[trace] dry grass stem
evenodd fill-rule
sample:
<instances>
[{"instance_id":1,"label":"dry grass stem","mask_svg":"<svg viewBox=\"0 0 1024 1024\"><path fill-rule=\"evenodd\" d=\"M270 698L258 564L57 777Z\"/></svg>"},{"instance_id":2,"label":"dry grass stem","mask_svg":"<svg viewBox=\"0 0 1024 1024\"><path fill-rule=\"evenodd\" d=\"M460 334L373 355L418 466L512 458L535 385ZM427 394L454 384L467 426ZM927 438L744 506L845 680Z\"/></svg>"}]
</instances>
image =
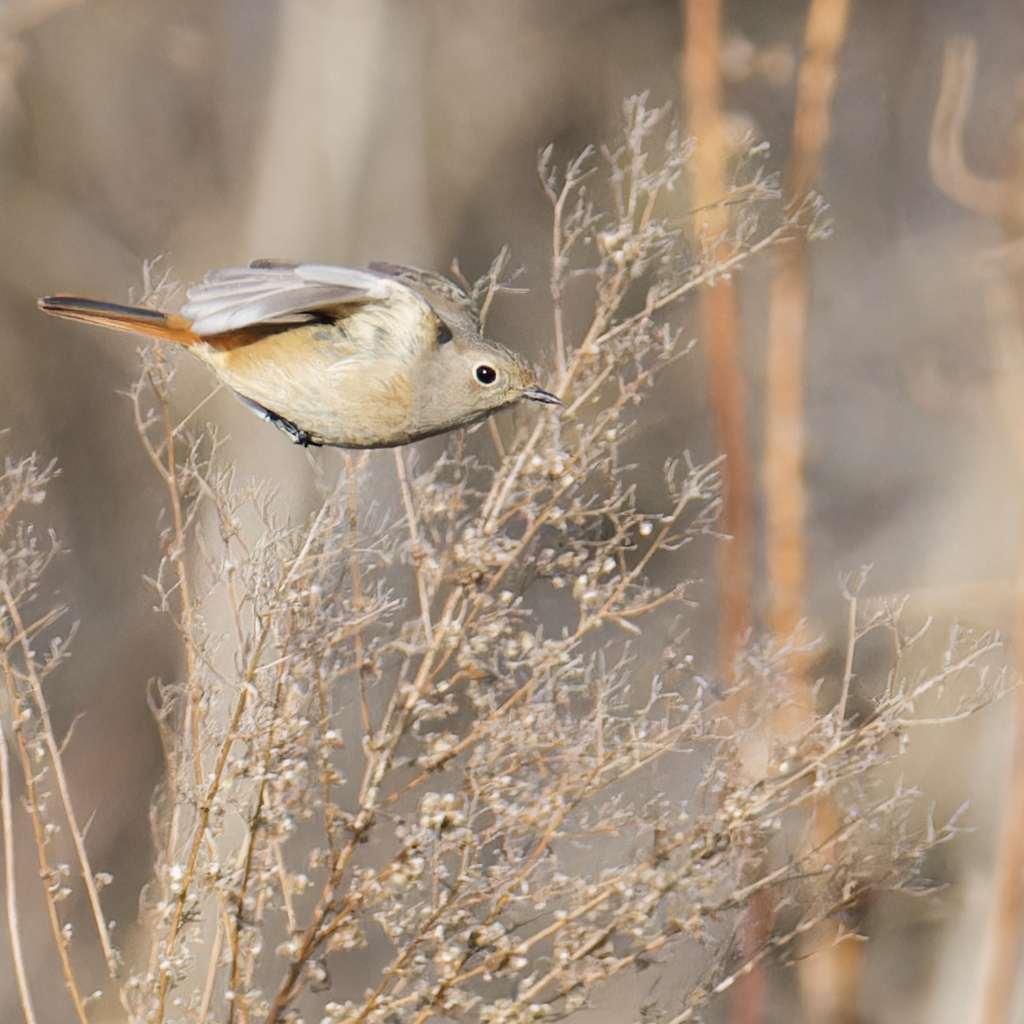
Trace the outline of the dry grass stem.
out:
<instances>
[{"instance_id":1,"label":"dry grass stem","mask_svg":"<svg viewBox=\"0 0 1024 1024\"><path fill-rule=\"evenodd\" d=\"M10 760L6 728L0 731L0 812L2 816L5 881L6 914L19 999L26 1024L36 1024L36 1017L30 992L25 964L22 935L18 911L17 888L15 878L15 855L10 772Z\"/></svg>"}]
</instances>

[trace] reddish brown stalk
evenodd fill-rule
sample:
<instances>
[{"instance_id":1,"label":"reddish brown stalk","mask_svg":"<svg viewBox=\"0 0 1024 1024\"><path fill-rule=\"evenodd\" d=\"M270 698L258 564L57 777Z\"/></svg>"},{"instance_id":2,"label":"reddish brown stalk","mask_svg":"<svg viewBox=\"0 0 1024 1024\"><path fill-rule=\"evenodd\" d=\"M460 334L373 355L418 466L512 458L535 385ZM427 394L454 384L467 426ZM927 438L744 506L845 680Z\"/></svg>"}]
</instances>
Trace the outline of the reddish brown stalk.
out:
<instances>
[{"instance_id":1,"label":"reddish brown stalk","mask_svg":"<svg viewBox=\"0 0 1024 1024\"><path fill-rule=\"evenodd\" d=\"M767 345L767 397L764 481L767 515L766 551L771 595L768 621L776 638L798 638L793 650L800 651L806 580L805 515L806 511L804 371L809 303L804 240L796 237L780 246L770 300ZM816 183L829 136L831 103L838 72L838 55L845 36L849 0L812 0L805 31L805 54L799 72L790 163L786 175L785 196L789 210L799 206ZM798 973L803 1001L811 1019L832 1023L857 1018L858 947L834 942L835 925L827 923L809 937L805 951L815 954L800 961ZM814 717L813 694L804 674L806 654L792 658L791 697L770 727L778 738L802 734ZM809 844L817 846L819 824L836 817L829 797L816 801Z\"/></svg>"},{"instance_id":2,"label":"reddish brown stalk","mask_svg":"<svg viewBox=\"0 0 1024 1024\"><path fill-rule=\"evenodd\" d=\"M735 658L750 625L754 515L750 464L746 434L747 390L740 363L740 325L736 292L731 278L724 277L701 288L699 298L703 342L708 366L709 387L719 451L726 457L722 469L723 504L721 526L728 539L718 548L718 572L720 607L719 655L722 672L730 679ZM691 204L698 209L694 233L705 241L710 262L726 259L733 253L723 239L729 227L729 210L718 201L727 191L726 168L727 154L723 127L721 85L718 64L721 41L721 0L684 0L685 37L681 74L690 131L697 138L691 166Z\"/></svg>"},{"instance_id":3,"label":"reddish brown stalk","mask_svg":"<svg viewBox=\"0 0 1024 1024\"><path fill-rule=\"evenodd\" d=\"M771 292L767 344L767 397L764 477L767 517L766 551L771 593L768 620L773 634L780 638L795 636L803 617L806 554L803 535L806 505L806 495L803 471L805 452L804 411L804 366L808 301L803 241L794 238L780 245Z\"/></svg>"},{"instance_id":4,"label":"reddish brown stalk","mask_svg":"<svg viewBox=\"0 0 1024 1024\"><path fill-rule=\"evenodd\" d=\"M768 376L765 483L768 518L767 554L772 595L770 620L777 637L794 635L802 618L805 583L804 519L806 500L803 472L805 449L803 392L808 300L804 241L796 237L780 245L769 310L768 347ZM837 56L845 35L849 0L813 0L808 16L805 37L806 53L800 69L794 121L791 159L786 178L786 200L790 210L801 204L817 179L829 133L830 106L837 74Z\"/></svg>"},{"instance_id":5,"label":"reddish brown stalk","mask_svg":"<svg viewBox=\"0 0 1024 1024\"><path fill-rule=\"evenodd\" d=\"M741 329L736 291L731 278L723 278L699 289L701 327L718 448L723 455L721 528L726 537L717 550L717 569L720 609L718 650L720 669L726 680L731 681L738 654L751 625L751 592L753 572L754 522L753 490L746 432L747 389L740 362ZM729 210L718 202L727 189L719 56L721 49L721 0L684 0L685 37L681 73L690 130L697 137L692 163L692 204L697 210L694 234L705 241L712 262L731 254L723 239L728 231ZM741 978L730 1011L734 1024L740 1021L754 1024L763 1018L766 986L760 965ZM752 905L746 909L740 932L759 933L766 929L756 922L766 914Z\"/></svg>"}]
</instances>

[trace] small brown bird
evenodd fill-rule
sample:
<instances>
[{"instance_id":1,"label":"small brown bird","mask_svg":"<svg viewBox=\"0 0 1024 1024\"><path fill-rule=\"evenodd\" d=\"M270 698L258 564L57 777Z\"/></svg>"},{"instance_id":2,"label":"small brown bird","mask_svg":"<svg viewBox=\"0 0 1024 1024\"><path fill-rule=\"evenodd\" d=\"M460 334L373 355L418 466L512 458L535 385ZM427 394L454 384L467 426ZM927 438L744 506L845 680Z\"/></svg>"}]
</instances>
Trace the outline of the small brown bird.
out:
<instances>
[{"instance_id":1,"label":"small brown bird","mask_svg":"<svg viewBox=\"0 0 1024 1024\"><path fill-rule=\"evenodd\" d=\"M534 370L519 354L481 336L478 312L464 291L446 278L430 272L375 262L363 270L320 264L298 264L261 260L247 267L216 270L187 292L187 301L178 314L69 296L42 297L38 307L50 314L171 341L187 346L253 409L300 444L368 448L396 446L473 423L522 399L557 405L561 400L538 386Z\"/></svg>"}]
</instances>

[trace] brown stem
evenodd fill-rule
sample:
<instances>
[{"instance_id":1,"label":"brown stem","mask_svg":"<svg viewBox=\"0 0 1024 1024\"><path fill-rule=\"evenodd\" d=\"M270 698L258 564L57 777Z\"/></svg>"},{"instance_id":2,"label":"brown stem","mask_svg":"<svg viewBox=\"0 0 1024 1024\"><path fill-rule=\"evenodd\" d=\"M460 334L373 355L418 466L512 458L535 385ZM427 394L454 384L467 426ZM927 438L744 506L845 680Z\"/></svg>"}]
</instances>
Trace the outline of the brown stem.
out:
<instances>
[{"instance_id":1,"label":"brown stem","mask_svg":"<svg viewBox=\"0 0 1024 1024\"><path fill-rule=\"evenodd\" d=\"M1024 196L1017 194L1001 179L985 179L971 171L966 162L963 149L963 132L973 93L977 59L977 47L972 39L954 36L947 40L944 51L940 90L933 116L928 155L930 170L936 185L949 196L968 210L997 220L1013 211L1024 211Z\"/></svg>"},{"instance_id":2,"label":"brown stem","mask_svg":"<svg viewBox=\"0 0 1024 1024\"><path fill-rule=\"evenodd\" d=\"M2 816L3 847L5 878L5 902L9 936L20 1004L27 1024L36 1024L36 1018L30 992L25 964L23 943L17 904L17 889L15 867L15 849L10 779L10 764L6 731L0 726L0 812Z\"/></svg>"},{"instance_id":3,"label":"brown stem","mask_svg":"<svg viewBox=\"0 0 1024 1024\"><path fill-rule=\"evenodd\" d=\"M23 723L18 722L15 728L16 747L26 786L26 802L30 815L39 865L39 875L43 882L45 903L56 950L60 960L65 983L72 1000L80 1024L89 1024L85 1008L73 971L62 927L57 910L53 888L53 873L48 861L46 850L47 842L46 826L43 820L36 783L36 775L24 731ZM10 663L9 649L5 647L0 652L0 666L3 670L13 715L22 703L15 676L15 667ZM4 594L9 614L12 608L17 610L5 585Z\"/></svg>"}]
</instances>

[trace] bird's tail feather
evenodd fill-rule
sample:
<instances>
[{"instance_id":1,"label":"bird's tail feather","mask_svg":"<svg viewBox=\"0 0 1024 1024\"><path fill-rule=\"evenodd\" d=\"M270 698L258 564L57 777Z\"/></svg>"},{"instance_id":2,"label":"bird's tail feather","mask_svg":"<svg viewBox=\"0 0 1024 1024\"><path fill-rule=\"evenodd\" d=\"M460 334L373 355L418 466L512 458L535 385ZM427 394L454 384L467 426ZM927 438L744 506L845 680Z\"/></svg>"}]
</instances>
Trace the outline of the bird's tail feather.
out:
<instances>
[{"instance_id":1,"label":"bird's tail feather","mask_svg":"<svg viewBox=\"0 0 1024 1024\"><path fill-rule=\"evenodd\" d=\"M121 305L74 296L59 295L39 299L38 306L46 313L63 318L91 323L122 331L140 334L189 346L199 342L200 338L191 331L191 321L178 314L169 314L141 307Z\"/></svg>"}]
</instances>

